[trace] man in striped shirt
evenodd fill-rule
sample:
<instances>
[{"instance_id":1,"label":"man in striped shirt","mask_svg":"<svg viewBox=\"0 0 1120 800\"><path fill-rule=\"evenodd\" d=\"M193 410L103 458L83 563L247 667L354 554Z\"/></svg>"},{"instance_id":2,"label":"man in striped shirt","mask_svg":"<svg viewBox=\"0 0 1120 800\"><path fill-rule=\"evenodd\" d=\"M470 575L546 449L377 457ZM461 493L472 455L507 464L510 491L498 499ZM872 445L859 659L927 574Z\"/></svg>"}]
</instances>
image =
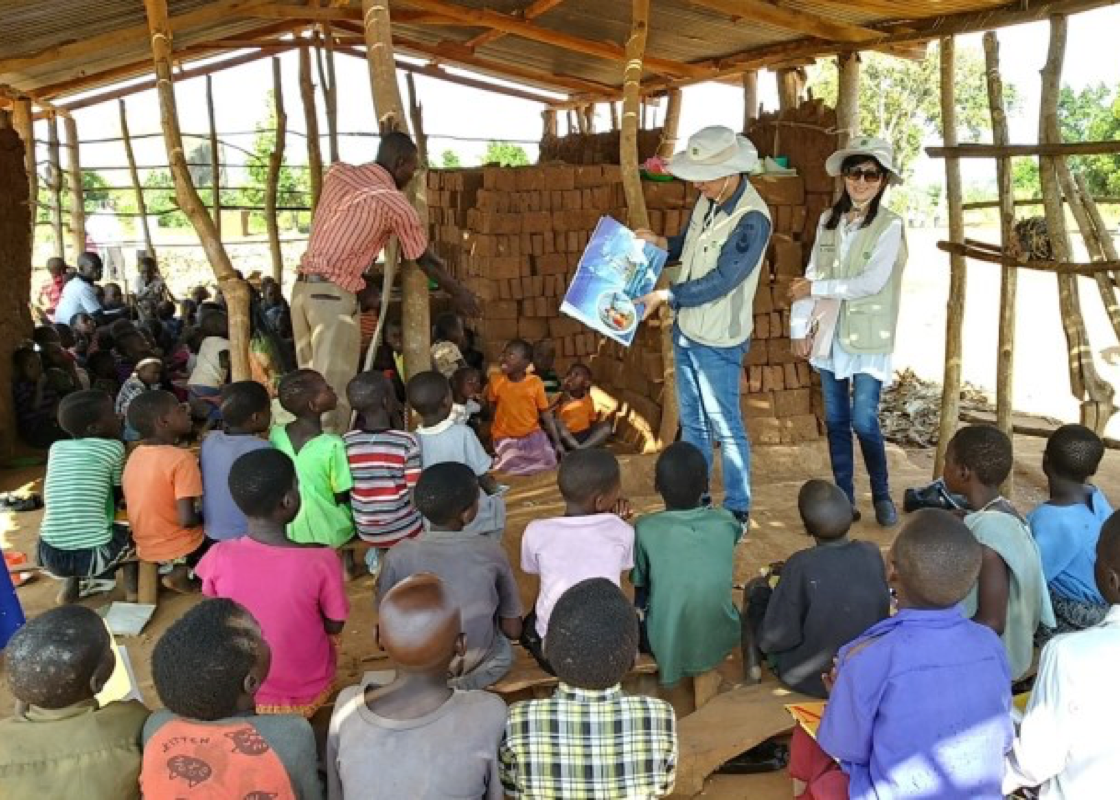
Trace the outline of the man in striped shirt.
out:
<instances>
[{"instance_id":1,"label":"man in striped shirt","mask_svg":"<svg viewBox=\"0 0 1120 800\"><path fill-rule=\"evenodd\" d=\"M336 411L324 416L324 428L338 432L346 430L351 409L341 396L350 379L356 374L360 357L359 294L365 287L364 275L394 234L399 238L403 259L411 260L450 294L461 312L472 317L480 312L475 297L446 273L443 261L430 249L426 229L402 192L420 167L417 147L406 134L395 132L383 136L375 163L361 165L335 164L327 172L292 297L292 319L298 365L319 371L341 397Z\"/></svg>"}]
</instances>

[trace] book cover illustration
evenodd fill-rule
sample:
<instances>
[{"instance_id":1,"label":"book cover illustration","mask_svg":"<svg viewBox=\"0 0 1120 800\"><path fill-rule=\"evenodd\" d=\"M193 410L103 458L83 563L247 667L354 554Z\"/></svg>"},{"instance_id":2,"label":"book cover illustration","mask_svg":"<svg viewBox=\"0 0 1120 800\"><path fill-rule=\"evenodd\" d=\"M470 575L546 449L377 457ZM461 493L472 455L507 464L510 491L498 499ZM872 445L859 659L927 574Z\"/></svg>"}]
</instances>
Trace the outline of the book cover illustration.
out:
<instances>
[{"instance_id":1,"label":"book cover illustration","mask_svg":"<svg viewBox=\"0 0 1120 800\"><path fill-rule=\"evenodd\" d=\"M667 252L636 237L632 231L610 217L601 217L585 249L561 307L561 312L578 320L585 325L626 346L631 344L642 316L643 307L632 302L653 290L667 259Z\"/></svg>"}]
</instances>

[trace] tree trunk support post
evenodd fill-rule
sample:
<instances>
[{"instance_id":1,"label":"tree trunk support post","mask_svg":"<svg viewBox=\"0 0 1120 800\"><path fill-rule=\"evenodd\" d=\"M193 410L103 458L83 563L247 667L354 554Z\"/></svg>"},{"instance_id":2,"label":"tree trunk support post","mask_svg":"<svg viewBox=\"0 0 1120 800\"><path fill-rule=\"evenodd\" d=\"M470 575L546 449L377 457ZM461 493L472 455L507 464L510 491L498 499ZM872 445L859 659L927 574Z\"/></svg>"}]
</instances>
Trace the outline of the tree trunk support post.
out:
<instances>
[{"instance_id":1,"label":"tree trunk support post","mask_svg":"<svg viewBox=\"0 0 1120 800\"><path fill-rule=\"evenodd\" d=\"M658 148L657 155L668 160L675 152L677 143L682 102L682 89L674 88L669 91L662 134Z\"/></svg>"},{"instance_id":2,"label":"tree trunk support post","mask_svg":"<svg viewBox=\"0 0 1120 800\"><path fill-rule=\"evenodd\" d=\"M67 169L70 197L70 229L75 258L86 250L86 231L84 201L84 191L80 161L80 144L76 122L70 115L63 119L66 134L68 154Z\"/></svg>"},{"instance_id":3,"label":"tree trunk support post","mask_svg":"<svg viewBox=\"0 0 1120 800\"><path fill-rule=\"evenodd\" d=\"M742 81L744 101L744 111L743 134L747 133L751 125L758 117L759 109L758 86L758 72L754 70L747 70L742 75Z\"/></svg>"},{"instance_id":4,"label":"tree trunk support post","mask_svg":"<svg viewBox=\"0 0 1120 800\"><path fill-rule=\"evenodd\" d=\"M317 48L317 62L320 80L323 92L328 129L329 158L332 165L340 160L337 118L337 90L334 53L334 35L329 22L323 22L320 31L323 42L323 48Z\"/></svg>"},{"instance_id":5,"label":"tree trunk support post","mask_svg":"<svg viewBox=\"0 0 1120 800\"><path fill-rule=\"evenodd\" d=\"M779 103L779 109L783 111L795 109L799 104L804 86L804 73L799 67L789 67L776 70L776 78Z\"/></svg>"},{"instance_id":6,"label":"tree trunk support post","mask_svg":"<svg viewBox=\"0 0 1120 800\"><path fill-rule=\"evenodd\" d=\"M52 112L48 119L48 157L49 163L47 179L50 198L51 224L55 247L55 254L59 257L65 259L65 244L63 226L62 195L62 173L57 115Z\"/></svg>"},{"instance_id":7,"label":"tree trunk support post","mask_svg":"<svg viewBox=\"0 0 1120 800\"><path fill-rule=\"evenodd\" d=\"M314 84L312 80L310 43L299 48L299 86L305 121L311 196L311 212L313 216L317 207L322 188L323 167Z\"/></svg>"},{"instance_id":8,"label":"tree trunk support post","mask_svg":"<svg viewBox=\"0 0 1120 800\"><path fill-rule=\"evenodd\" d=\"M963 255L950 255L950 283L946 324L945 353L938 442L934 466L934 477L940 477L944 465L947 446L956 431L960 409L960 396L963 350L962 335L966 296L966 264ZM942 138L946 146L955 147L958 142L955 87L955 38L946 37L940 40L940 96L942 119ZM959 158L951 157L945 160L949 231L950 240L956 244L964 245L964 223L962 203L962 179Z\"/></svg>"},{"instance_id":9,"label":"tree trunk support post","mask_svg":"<svg viewBox=\"0 0 1120 800\"><path fill-rule=\"evenodd\" d=\"M279 232L278 206L279 178L283 163L286 144L287 117L284 104L280 58L273 57L272 62L274 114L276 121L273 151L269 155L265 195L265 216L271 256L273 277L278 283L282 282L283 268L283 258Z\"/></svg>"},{"instance_id":10,"label":"tree trunk support post","mask_svg":"<svg viewBox=\"0 0 1120 800\"><path fill-rule=\"evenodd\" d=\"M250 332L249 315L249 292L247 283L238 277L217 233L215 226L193 183L186 159L179 122L172 78L172 37L166 0L144 0L160 108L161 126L178 204L194 228L225 298L229 312L230 352L232 380L250 380L249 347Z\"/></svg>"},{"instance_id":11,"label":"tree trunk support post","mask_svg":"<svg viewBox=\"0 0 1120 800\"><path fill-rule=\"evenodd\" d=\"M216 233L220 242L222 233L220 185L221 165L219 143L217 132L215 108L213 96L212 75L206 75L206 99L208 112L210 157L211 167L211 196L212 213ZM150 249L150 237L147 237L149 247Z\"/></svg>"},{"instance_id":12,"label":"tree trunk support post","mask_svg":"<svg viewBox=\"0 0 1120 800\"><path fill-rule=\"evenodd\" d=\"M123 144L131 182L136 200L142 234L144 239L146 254L155 259L156 255L150 231L145 196L138 172L127 119L127 107L125 98L118 99L119 108L121 140Z\"/></svg>"},{"instance_id":13,"label":"tree trunk support post","mask_svg":"<svg viewBox=\"0 0 1120 800\"><path fill-rule=\"evenodd\" d=\"M29 192L28 197L29 213L31 230L30 245L33 252L34 246L36 224L38 215L38 170L36 154L36 143L34 133L34 116L31 99L21 97L13 101L13 127L22 140L25 150L24 156Z\"/></svg>"},{"instance_id":14,"label":"tree trunk support post","mask_svg":"<svg viewBox=\"0 0 1120 800\"><path fill-rule=\"evenodd\" d=\"M555 138L557 135L557 113L555 109L548 108L542 112L542 139L547 138Z\"/></svg>"},{"instance_id":15,"label":"tree trunk support post","mask_svg":"<svg viewBox=\"0 0 1120 800\"><path fill-rule=\"evenodd\" d=\"M837 126L839 130L839 147L846 147L849 141L861 132L859 100L860 76L860 54L856 52L841 53L837 58L838 79Z\"/></svg>"}]
</instances>

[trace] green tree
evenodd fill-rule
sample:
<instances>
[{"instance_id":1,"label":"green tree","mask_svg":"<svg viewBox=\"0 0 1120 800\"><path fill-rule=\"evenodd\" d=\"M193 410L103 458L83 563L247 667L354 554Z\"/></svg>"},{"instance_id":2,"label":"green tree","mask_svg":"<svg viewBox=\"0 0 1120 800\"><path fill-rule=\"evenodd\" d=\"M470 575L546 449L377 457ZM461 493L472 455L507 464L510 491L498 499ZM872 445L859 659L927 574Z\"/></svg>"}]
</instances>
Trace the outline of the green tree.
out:
<instances>
[{"instance_id":1,"label":"green tree","mask_svg":"<svg viewBox=\"0 0 1120 800\"><path fill-rule=\"evenodd\" d=\"M490 141L482 158L482 164L496 164L504 167L525 166L530 163L527 153L521 146L504 142Z\"/></svg>"},{"instance_id":2,"label":"green tree","mask_svg":"<svg viewBox=\"0 0 1120 800\"><path fill-rule=\"evenodd\" d=\"M275 147L276 137L276 117L271 89L266 96L266 116L255 125L256 134L252 146L252 154L247 165L247 174L244 187L239 193L237 201L241 205L261 207L265 205L269 159ZM279 174L277 197L278 206L292 206L309 205L310 201L308 170L296 170L289 166L285 155ZM254 212L254 217L263 220L263 212Z\"/></svg>"},{"instance_id":3,"label":"green tree","mask_svg":"<svg viewBox=\"0 0 1120 800\"><path fill-rule=\"evenodd\" d=\"M454 151L449 149L443 151L440 156L442 168L448 169L461 167L461 161L459 155Z\"/></svg>"},{"instance_id":4,"label":"green tree","mask_svg":"<svg viewBox=\"0 0 1120 800\"><path fill-rule=\"evenodd\" d=\"M1062 87L1059 97L1059 121L1063 140L1069 142L1120 140L1120 86L1110 88L1101 83L1076 92L1068 87ZM1095 196L1120 196L1120 156L1116 155L1077 156L1070 159L1071 169L1084 174L1091 193Z\"/></svg>"},{"instance_id":5,"label":"green tree","mask_svg":"<svg viewBox=\"0 0 1120 800\"><path fill-rule=\"evenodd\" d=\"M173 178L168 170L153 170L147 174L143 182L144 188L150 191L145 191L145 199L149 215L158 215L158 223L160 227L171 228L182 228L189 227L189 223L185 215L180 211L175 196Z\"/></svg>"},{"instance_id":6,"label":"green tree","mask_svg":"<svg viewBox=\"0 0 1120 800\"><path fill-rule=\"evenodd\" d=\"M109 183L101 174L94 171L84 170L82 174L83 204L84 209L87 214L93 213L102 201L109 201L116 207L115 198L110 198Z\"/></svg>"},{"instance_id":7,"label":"green tree","mask_svg":"<svg viewBox=\"0 0 1120 800\"><path fill-rule=\"evenodd\" d=\"M927 135L940 135L939 50L932 46L921 61L906 60L874 52L862 53L859 107L862 133L884 137L893 144L900 173L907 177ZM990 128L983 57L976 48L957 50L956 69L957 108L959 135L963 142L976 141ZM809 87L815 96L834 106L839 86L835 64L823 64L811 69ZM1004 92L1010 110L1017 106L1018 94L1014 86L1007 83Z\"/></svg>"}]
</instances>

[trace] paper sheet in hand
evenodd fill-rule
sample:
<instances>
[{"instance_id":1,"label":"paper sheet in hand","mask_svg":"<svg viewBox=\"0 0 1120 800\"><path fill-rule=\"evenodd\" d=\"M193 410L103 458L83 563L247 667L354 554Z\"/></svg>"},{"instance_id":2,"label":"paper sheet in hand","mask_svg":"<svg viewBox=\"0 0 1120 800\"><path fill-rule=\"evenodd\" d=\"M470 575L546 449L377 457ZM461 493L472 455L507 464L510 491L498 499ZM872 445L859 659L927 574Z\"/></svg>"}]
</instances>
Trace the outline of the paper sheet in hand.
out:
<instances>
[{"instance_id":1,"label":"paper sheet in hand","mask_svg":"<svg viewBox=\"0 0 1120 800\"><path fill-rule=\"evenodd\" d=\"M633 232L610 217L602 216L578 264L576 273L561 306L561 311L602 334L626 346L631 344L642 316L643 306L632 303L634 299L652 291L667 259L667 252L636 237Z\"/></svg>"},{"instance_id":2,"label":"paper sheet in hand","mask_svg":"<svg viewBox=\"0 0 1120 800\"><path fill-rule=\"evenodd\" d=\"M802 728L815 740L817 736L817 732L827 703L823 701L818 702L808 702L785 705L786 709Z\"/></svg>"}]
</instances>

